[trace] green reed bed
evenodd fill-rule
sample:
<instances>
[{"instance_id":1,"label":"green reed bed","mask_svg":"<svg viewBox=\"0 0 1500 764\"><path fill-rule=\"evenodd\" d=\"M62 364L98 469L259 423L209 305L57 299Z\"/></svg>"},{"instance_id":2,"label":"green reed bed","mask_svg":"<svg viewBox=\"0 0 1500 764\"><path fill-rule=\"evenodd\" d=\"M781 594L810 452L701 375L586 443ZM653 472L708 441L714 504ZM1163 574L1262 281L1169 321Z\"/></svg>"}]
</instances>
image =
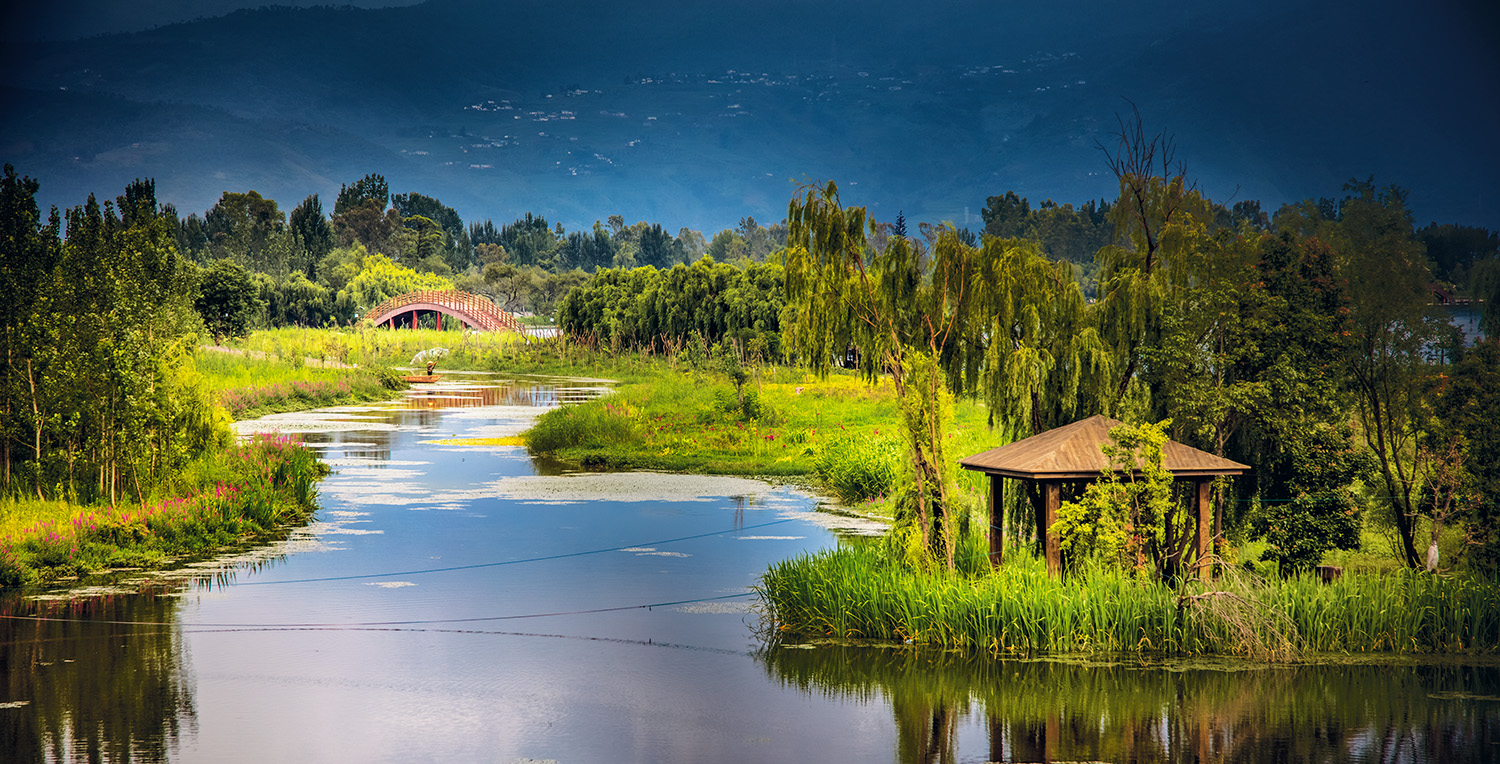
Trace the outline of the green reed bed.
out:
<instances>
[{"instance_id":1,"label":"green reed bed","mask_svg":"<svg viewBox=\"0 0 1500 764\"><path fill-rule=\"evenodd\" d=\"M340 364L364 367L407 367L415 353L435 347L447 348L450 354L439 363L440 369L480 369L488 367L492 359L516 352L533 340L512 332L482 332L432 329L398 330L359 325L348 329L317 329L287 328L259 330L231 343L234 348L263 357L290 363Z\"/></svg>"},{"instance_id":2,"label":"green reed bed","mask_svg":"<svg viewBox=\"0 0 1500 764\"><path fill-rule=\"evenodd\" d=\"M1240 578L1206 587L1194 580L1176 588L1107 570L1083 571L1058 580L1046 575L1043 563L1027 555L1014 555L1000 570L978 577L918 572L889 561L881 547L867 544L816 553L777 563L764 575L758 588L770 628L783 637L798 639L827 637L884 640L1002 654L1105 653L1215 654L1289 658L1302 651L1427 653L1492 651L1500 646L1500 584L1493 580L1404 572L1346 578L1328 585L1309 577L1267 580Z\"/></svg>"},{"instance_id":3,"label":"green reed bed","mask_svg":"<svg viewBox=\"0 0 1500 764\"><path fill-rule=\"evenodd\" d=\"M392 390L404 388L405 384L398 379L389 379L370 374L362 374L331 381L324 380L279 382L220 390L217 395L217 402L237 421L267 414L384 399L392 397Z\"/></svg>"},{"instance_id":4,"label":"green reed bed","mask_svg":"<svg viewBox=\"0 0 1500 764\"><path fill-rule=\"evenodd\" d=\"M287 438L262 436L236 445L198 465L193 478L197 485L179 495L100 507L80 507L60 502L17 504L0 514L9 519L0 528L0 586L9 587L48 581L115 567L155 567L169 563L174 556L198 553L269 535L288 525L307 522L315 508L316 482L327 472L312 450Z\"/></svg>"},{"instance_id":5,"label":"green reed bed","mask_svg":"<svg viewBox=\"0 0 1500 764\"><path fill-rule=\"evenodd\" d=\"M204 350L197 355L197 367L214 393L216 400L236 421L273 413L392 398L392 391L407 387L399 375L386 369L353 368L312 365L278 358Z\"/></svg>"}]
</instances>

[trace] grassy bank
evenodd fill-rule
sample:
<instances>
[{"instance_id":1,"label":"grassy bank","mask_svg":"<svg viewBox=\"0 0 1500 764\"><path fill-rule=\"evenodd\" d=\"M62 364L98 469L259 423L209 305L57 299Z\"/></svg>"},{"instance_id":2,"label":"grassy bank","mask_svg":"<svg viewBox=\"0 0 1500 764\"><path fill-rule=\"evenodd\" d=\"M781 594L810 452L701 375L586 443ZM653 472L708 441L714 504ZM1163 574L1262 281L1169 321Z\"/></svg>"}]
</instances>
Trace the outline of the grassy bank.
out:
<instances>
[{"instance_id":1,"label":"grassy bank","mask_svg":"<svg viewBox=\"0 0 1500 764\"><path fill-rule=\"evenodd\" d=\"M272 535L289 524L304 523L314 511L315 484L327 472L310 449L285 439L261 437L202 457L167 495L150 497L141 502L99 507L82 507L65 502L7 501L0 509L0 586L9 587L42 583L117 567L162 567L177 557L196 554Z\"/></svg>"},{"instance_id":2,"label":"grassy bank","mask_svg":"<svg viewBox=\"0 0 1500 764\"><path fill-rule=\"evenodd\" d=\"M878 545L862 545L803 556L771 566L758 587L770 629L790 639L834 637L885 640L998 654L1119 653L1251 655L1285 660L1306 652L1461 653L1500 650L1500 582L1463 576L1441 577L1406 571L1345 577L1329 585L1308 577L1287 579L1248 577L1223 584L1212 594L1194 581L1179 589L1109 571L1086 571L1060 580L1048 577L1040 560L1018 554L997 571L973 577L917 573L888 560Z\"/></svg>"},{"instance_id":3,"label":"grassy bank","mask_svg":"<svg viewBox=\"0 0 1500 764\"><path fill-rule=\"evenodd\" d=\"M622 378L615 395L545 413L525 436L529 449L586 466L747 475L818 476L834 495L876 511L898 474L903 451L895 398L888 381L872 386L851 374L834 374L825 379L786 367L762 367L738 392L727 376L713 371L675 368L664 360L639 358L615 368L588 367L589 372ZM969 401L958 403L946 446L954 459L994 446L996 436L985 428L985 410ZM958 475L959 479L977 496L981 486L974 475Z\"/></svg>"},{"instance_id":4,"label":"grassy bank","mask_svg":"<svg viewBox=\"0 0 1500 764\"><path fill-rule=\"evenodd\" d=\"M199 353L197 365L219 404L237 421L269 414L386 399L407 386L394 372L381 368L376 369L310 365L277 358L204 351Z\"/></svg>"}]
</instances>

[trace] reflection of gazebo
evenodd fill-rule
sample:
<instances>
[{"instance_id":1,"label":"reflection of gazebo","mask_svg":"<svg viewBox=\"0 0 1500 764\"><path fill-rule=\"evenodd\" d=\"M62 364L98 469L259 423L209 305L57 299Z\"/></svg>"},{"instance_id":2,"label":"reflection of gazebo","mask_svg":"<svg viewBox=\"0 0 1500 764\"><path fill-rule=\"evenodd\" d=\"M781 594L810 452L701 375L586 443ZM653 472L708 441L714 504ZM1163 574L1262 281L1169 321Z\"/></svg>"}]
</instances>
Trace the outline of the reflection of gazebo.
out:
<instances>
[{"instance_id":1,"label":"reflection of gazebo","mask_svg":"<svg viewBox=\"0 0 1500 764\"><path fill-rule=\"evenodd\" d=\"M1057 535L1052 528L1061 500L1061 484L1066 481L1095 481L1109 465L1099 446L1109 440L1109 430L1122 422L1098 415L963 459L960 466L990 475L991 565L999 565L1003 557L1002 515L1003 477L1041 482L1043 497L1037 512L1038 537L1043 541L1048 572L1057 576L1061 566ZM1240 475L1250 470L1248 466L1169 440L1162 445L1163 467L1178 480L1191 480L1195 482L1196 528L1196 553L1200 559L1207 553L1212 532L1212 514L1209 509L1210 485L1213 478L1222 475ZM1199 570L1201 576L1208 577L1209 568L1203 565Z\"/></svg>"}]
</instances>

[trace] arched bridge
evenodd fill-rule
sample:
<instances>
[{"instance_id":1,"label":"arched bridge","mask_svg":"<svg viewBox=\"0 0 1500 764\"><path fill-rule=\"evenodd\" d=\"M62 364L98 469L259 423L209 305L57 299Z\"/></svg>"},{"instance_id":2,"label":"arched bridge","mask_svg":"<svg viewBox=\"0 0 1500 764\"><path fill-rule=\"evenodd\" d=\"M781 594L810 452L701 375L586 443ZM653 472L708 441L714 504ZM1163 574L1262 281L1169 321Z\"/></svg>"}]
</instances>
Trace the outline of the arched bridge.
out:
<instances>
[{"instance_id":1,"label":"arched bridge","mask_svg":"<svg viewBox=\"0 0 1500 764\"><path fill-rule=\"evenodd\" d=\"M378 326L388 323L391 328L415 328L420 313L435 313L455 319L464 327L484 330L526 332L526 328L511 314L495 306L489 299L469 293L456 291L414 291L388 299L367 313L366 320Z\"/></svg>"}]
</instances>

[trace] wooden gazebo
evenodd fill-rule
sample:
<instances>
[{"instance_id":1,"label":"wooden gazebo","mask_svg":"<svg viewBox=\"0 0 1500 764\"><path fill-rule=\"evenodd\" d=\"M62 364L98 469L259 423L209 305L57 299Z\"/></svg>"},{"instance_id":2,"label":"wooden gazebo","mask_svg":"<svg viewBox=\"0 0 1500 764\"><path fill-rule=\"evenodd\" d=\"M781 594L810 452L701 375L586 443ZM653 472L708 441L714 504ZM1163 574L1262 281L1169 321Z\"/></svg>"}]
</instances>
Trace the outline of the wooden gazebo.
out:
<instances>
[{"instance_id":1,"label":"wooden gazebo","mask_svg":"<svg viewBox=\"0 0 1500 764\"><path fill-rule=\"evenodd\" d=\"M960 460L962 468L986 473L990 478L991 564L997 566L1003 561L1003 536L1000 532L1004 478L1039 481L1042 486L1043 502L1037 509L1037 529L1043 544L1047 569L1052 576L1060 573L1061 561L1057 537L1052 527L1061 501L1061 484L1066 481L1096 480L1110 466L1099 445L1109 442L1109 430L1123 423L1100 414ZM1209 508L1211 481L1219 475L1242 475L1250 470L1248 466L1169 440L1162 445L1163 467L1177 479L1195 482L1194 501L1196 508L1196 552L1200 560L1207 553L1212 535L1212 513ZM1200 566L1199 574L1206 578L1209 574L1208 566Z\"/></svg>"}]
</instances>

